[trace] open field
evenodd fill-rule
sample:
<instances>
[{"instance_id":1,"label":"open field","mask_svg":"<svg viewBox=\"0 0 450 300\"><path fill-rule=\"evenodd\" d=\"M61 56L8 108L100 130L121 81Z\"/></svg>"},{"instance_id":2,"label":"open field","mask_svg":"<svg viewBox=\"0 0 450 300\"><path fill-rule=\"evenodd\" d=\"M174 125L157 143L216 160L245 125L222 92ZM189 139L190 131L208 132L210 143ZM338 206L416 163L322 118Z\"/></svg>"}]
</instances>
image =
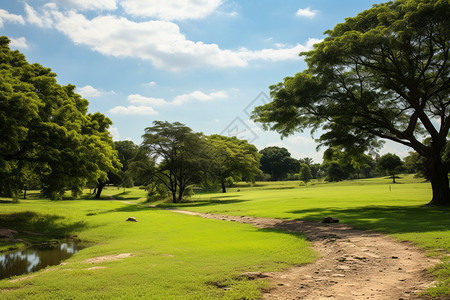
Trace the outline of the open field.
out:
<instances>
[{"instance_id":1,"label":"open field","mask_svg":"<svg viewBox=\"0 0 450 300\"><path fill-rule=\"evenodd\" d=\"M19 276L16 281L0 280L1 297L5 299L34 298L50 299L71 298L82 299L148 297L155 299L189 298L193 299L224 298L234 299L239 298L254 299L259 297L261 289L268 284L260 280L246 280L238 277L242 272L280 270L289 266L314 261L315 255L302 235L280 231L259 229L250 225L212 220L134 205L124 204L117 199L141 203L145 191L135 188L126 190L106 189L102 200L69 200L53 202L40 199L34 195L18 204L0 203L0 221L2 227L43 233L45 238L57 238L76 233L82 241L93 242L92 246L81 251L68 260L65 265L51 267L30 276ZM253 187L243 184L230 188L228 194L212 193L195 194L190 203L183 203L176 206L185 210L240 216L292 219L302 219L320 221L323 216L332 216L356 227L371 229L392 235L399 239L412 241L428 251L428 255L438 255L444 262L434 271L441 281L437 288L430 290L430 294L450 294L449 288L450 218L450 209L438 209L424 206L431 197L430 184L408 177L399 180L400 184L391 185L389 179L374 179L343 182L334 184L310 184L306 187L296 182L279 182L259 183ZM124 254L121 259L93 262L88 260L100 256L113 256ZM124 222L130 215L139 219L138 223ZM175 205L159 204L165 208Z\"/></svg>"},{"instance_id":2,"label":"open field","mask_svg":"<svg viewBox=\"0 0 450 300\"><path fill-rule=\"evenodd\" d=\"M67 261L67 265L48 268L44 271L37 272L37 276L18 281L0 280L1 299L9 299L39 298L46 299L121 299L127 299L144 296L159 299L245 298L252 299L258 297L265 282L244 280L237 277L243 272L279 270L291 265L313 261L315 255L301 236L272 231L261 230L250 225L208 220L125 204L117 201L106 200L102 201L85 200L52 202L44 200L27 200L17 204L2 204L2 219L8 218L4 214L14 213L16 218L21 220L28 219L27 224L17 224L18 229L29 228L36 231L53 227L60 233L78 233L80 240L94 242L94 246L84 249ZM131 252L131 256L117 260L92 263L85 260L100 256L117 255ZM140 222L124 222L130 216L136 217ZM9 225L13 225L11 219Z\"/></svg>"}]
</instances>

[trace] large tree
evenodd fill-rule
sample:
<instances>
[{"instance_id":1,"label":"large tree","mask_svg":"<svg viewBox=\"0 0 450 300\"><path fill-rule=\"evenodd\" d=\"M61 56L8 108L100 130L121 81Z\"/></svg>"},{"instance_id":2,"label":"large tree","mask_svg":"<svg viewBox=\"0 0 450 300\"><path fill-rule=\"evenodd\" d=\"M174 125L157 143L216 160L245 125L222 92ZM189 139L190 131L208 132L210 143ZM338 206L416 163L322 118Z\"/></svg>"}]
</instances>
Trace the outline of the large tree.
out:
<instances>
[{"instance_id":1,"label":"large tree","mask_svg":"<svg viewBox=\"0 0 450 300\"><path fill-rule=\"evenodd\" d=\"M113 123L101 113L88 114L88 101L74 92L75 85L62 86L57 83L55 72L38 64L29 64L19 51L11 51L8 45L10 40L6 37L0 37L0 165L1 169L0 192L13 194L22 188L27 179L22 174L31 172L37 175L44 192L48 196L55 199L60 198L66 189L71 189L74 195L78 195L85 183L106 180L107 172L116 170L119 165L116 152L112 148L112 140L107 128Z\"/></svg>"},{"instance_id":2,"label":"large tree","mask_svg":"<svg viewBox=\"0 0 450 300\"><path fill-rule=\"evenodd\" d=\"M244 140L240 140L235 137L227 137L219 135L212 135L207 137L209 144L209 148L208 155L210 159L208 172L212 177L220 182L222 188L222 192L226 194L226 180L231 177L234 181L242 180L243 176L248 181L254 181L255 177L261 173L259 168L261 155L258 152L257 148L253 145Z\"/></svg>"},{"instance_id":3,"label":"large tree","mask_svg":"<svg viewBox=\"0 0 450 300\"><path fill-rule=\"evenodd\" d=\"M290 151L283 147L271 146L265 148L260 151L261 157L261 169L265 174L270 174L273 180L278 180L285 179L288 173L294 173L299 172L300 166L299 161L291 157Z\"/></svg>"},{"instance_id":4,"label":"large tree","mask_svg":"<svg viewBox=\"0 0 450 300\"><path fill-rule=\"evenodd\" d=\"M143 137L142 146L154 161L159 161L152 174L160 183L164 184L171 193L173 203L178 203L182 201L185 190L190 185L200 182L205 171L207 157L205 149L207 146L201 134L193 132L190 128L178 122L170 123L166 121L154 121L153 126L146 128Z\"/></svg>"},{"instance_id":5,"label":"large tree","mask_svg":"<svg viewBox=\"0 0 450 300\"><path fill-rule=\"evenodd\" d=\"M326 32L328 36L311 51L302 53L306 57L307 69L271 87L272 102L255 109L253 118L285 136L309 128L313 130L323 129L326 133L321 136L321 143L329 146L338 145L365 150L375 145L378 138L388 139L412 148L425 158L427 171L430 176L433 194L431 205L450 205L450 194L447 165L442 162L442 153L448 139L450 125L449 104L450 80L449 76L450 4L449 0L398 0L394 2L378 4ZM427 136L431 142L427 145L420 141Z\"/></svg>"}]
</instances>

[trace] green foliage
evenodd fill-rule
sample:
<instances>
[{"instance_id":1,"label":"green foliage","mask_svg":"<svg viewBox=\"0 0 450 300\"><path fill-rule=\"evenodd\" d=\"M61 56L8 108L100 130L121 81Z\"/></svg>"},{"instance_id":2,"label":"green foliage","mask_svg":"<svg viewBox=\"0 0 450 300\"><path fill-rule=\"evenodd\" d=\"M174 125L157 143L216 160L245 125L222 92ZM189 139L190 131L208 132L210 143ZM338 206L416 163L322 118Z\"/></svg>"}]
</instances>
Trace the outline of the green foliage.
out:
<instances>
[{"instance_id":1,"label":"green foliage","mask_svg":"<svg viewBox=\"0 0 450 300\"><path fill-rule=\"evenodd\" d=\"M205 170L206 163L208 159L207 152L203 151L208 147L200 133L194 133L190 128L178 122L171 123L160 121L153 121L154 126L146 128L143 136L142 148L155 160L159 159L162 161L153 169L152 176L161 183L165 185L170 192L174 203L181 202L186 188L191 184L200 183Z\"/></svg>"},{"instance_id":2,"label":"green foliage","mask_svg":"<svg viewBox=\"0 0 450 300\"><path fill-rule=\"evenodd\" d=\"M273 180L279 180L287 178L287 173L295 173L299 172L300 168L300 163L294 159L286 148L274 146L264 148L260 151L261 157L261 169L263 173L270 174Z\"/></svg>"},{"instance_id":3,"label":"green foliage","mask_svg":"<svg viewBox=\"0 0 450 300\"><path fill-rule=\"evenodd\" d=\"M207 176L208 179L216 180L220 182L222 188L222 192L226 192L227 181L231 180L231 184L237 181L241 181L244 177L246 181L254 182L256 177L261 174L259 167L261 155L258 152L257 148L244 140L240 140L235 137L228 137L217 135L212 135L207 137L207 141L209 145L208 152L209 159L208 164L209 166Z\"/></svg>"},{"instance_id":4,"label":"green foliage","mask_svg":"<svg viewBox=\"0 0 450 300\"><path fill-rule=\"evenodd\" d=\"M164 184L158 181L156 181L151 183L146 186L147 192L147 201L149 202L153 202L168 199L170 196L166 187Z\"/></svg>"},{"instance_id":5,"label":"green foliage","mask_svg":"<svg viewBox=\"0 0 450 300\"><path fill-rule=\"evenodd\" d=\"M412 148L426 159L426 166L433 188L432 205L450 205L450 194L448 178L449 167L441 161L441 153L447 143L450 126L449 102L450 84L448 80L450 39L450 1L426 0L398 0L376 5L326 32L328 36L311 51L302 53L309 67L293 77L286 77L284 81L270 87L273 101L255 109L253 118L268 128L278 131L284 136L307 129L314 131L321 129L325 132L320 138L322 145L329 146L341 145L350 152L362 153L380 146L378 138L388 139ZM432 139L430 144L420 143L419 137ZM435 128L435 119L441 120Z\"/></svg>"},{"instance_id":6,"label":"green foliage","mask_svg":"<svg viewBox=\"0 0 450 300\"><path fill-rule=\"evenodd\" d=\"M305 183L305 186L312 178L311 170L307 164L301 164L300 168L299 179Z\"/></svg>"},{"instance_id":7,"label":"green foliage","mask_svg":"<svg viewBox=\"0 0 450 300\"><path fill-rule=\"evenodd\" d=\"M39 178L39 182L45 195L54 199L60 199L66 189L73 190L75 195L87 183L107 180L107 172L117 170L120 166L116 152L112 150L112 141L107 128L113 123L101 113L88 114L88 101L74 92L75 85L62 86L57 83L55 72L38 64L29 64L21 53L9 49L9 39L1 36L0 41L0 160L1 171L0 192L8 194L17 193L32 179L30 173Z\"/></svg>"},{"instance_id":8,"label":"green foliage","mask_svg":"<svg viewBox=\"0 0 450 300\"><path fill-rule=\"evenodd\" d=\"M395 174L396 174L400 173L403 169L403 163L401 159L396 155L395 154L387 153L379 158L377 161L377 169L383 173L385 173L391 175L393 180L393 183L395 183Z\"/></svg>"}]
</instances>

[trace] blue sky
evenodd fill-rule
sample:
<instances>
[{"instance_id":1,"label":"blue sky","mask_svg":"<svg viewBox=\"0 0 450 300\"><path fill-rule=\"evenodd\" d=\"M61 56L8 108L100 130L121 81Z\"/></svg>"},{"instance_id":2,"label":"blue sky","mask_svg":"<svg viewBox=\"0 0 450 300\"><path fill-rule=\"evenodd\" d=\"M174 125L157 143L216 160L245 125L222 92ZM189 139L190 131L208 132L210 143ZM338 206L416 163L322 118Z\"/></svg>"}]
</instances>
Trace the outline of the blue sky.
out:
<instances>
[{"instance_id":1,"label":"blue sky","mask_svg":"<svg viewBox=\"0 0 450 300\"><path fill-rule=\"evenodd\" d=\"M111 132L115 140L130 139L139 144L144 130L155 120L180 121L196 131L211 134L236 135L249 140L260 149L273 145L286 147L295 158L310 157L320 163L323 150L316 153L316 146L308 131L281 140L277 133L263 131L259 125L248 120L254 106L268 102L269 86L304 69L306 65L298 53L312 48L313 44L324 38L324 31L381 1L369 0L280 0L239 1L225 0L53 0L7 0L0 3L0 35L6 35L12 40L11 47L25 54L29 62L37 62L57 73L59 84L76 84L78 92L90 101L90 111L105 113L114 123ZM388 142L381 153L393 152L405 157L409 149Z\"/></svg>"}]
</instances>

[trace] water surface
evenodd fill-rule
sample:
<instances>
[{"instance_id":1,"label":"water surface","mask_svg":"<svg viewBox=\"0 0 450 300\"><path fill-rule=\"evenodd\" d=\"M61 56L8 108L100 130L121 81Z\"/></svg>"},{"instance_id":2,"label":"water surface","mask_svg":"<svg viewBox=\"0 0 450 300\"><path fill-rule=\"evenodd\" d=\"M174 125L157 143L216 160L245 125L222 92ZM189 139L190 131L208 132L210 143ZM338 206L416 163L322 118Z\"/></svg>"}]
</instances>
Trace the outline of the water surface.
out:
<instances>
[{"instance_id":1,"label":"water surface","mask_svg":"<svg viewBox=\"0 0 450 300\"><path fill-rule=\"evenodd\" d=\"M0 279L11 277L17 275L27 274L33 272L51 265L57 265L62 261L69 258L83 248L85 248L74 242L65 242L50 248L27 248L27 249L0 254Z\"/></svg>"}]
</instances>

